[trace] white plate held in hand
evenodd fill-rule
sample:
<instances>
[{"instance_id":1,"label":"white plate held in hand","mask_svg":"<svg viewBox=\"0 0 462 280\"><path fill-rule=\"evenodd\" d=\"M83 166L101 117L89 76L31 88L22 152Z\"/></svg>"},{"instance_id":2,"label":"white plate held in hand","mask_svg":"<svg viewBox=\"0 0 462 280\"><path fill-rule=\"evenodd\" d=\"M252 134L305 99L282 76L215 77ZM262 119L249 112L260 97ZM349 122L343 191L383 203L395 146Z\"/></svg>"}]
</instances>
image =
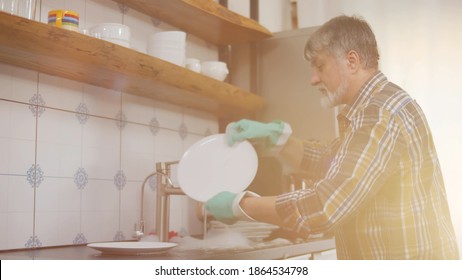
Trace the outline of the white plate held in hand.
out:
<instances>
[{"instance_id":1,"label":"white plate held in hand","mask_svg":"<svg viewBox=\"0 0 462 280\"><path fill-rule=\"evenodd\" d=\"M227 146L225 134L216 134L204 138L192 145L184 154L179 162L178 171L178 177L179 185L185 194L197 201L204 202L223 191L227 191L235 193L241 192L247 188L253 180L256 174L258 166L258 158L254 148L247 140L232 146Z\"/></svg>"}]
</instances>

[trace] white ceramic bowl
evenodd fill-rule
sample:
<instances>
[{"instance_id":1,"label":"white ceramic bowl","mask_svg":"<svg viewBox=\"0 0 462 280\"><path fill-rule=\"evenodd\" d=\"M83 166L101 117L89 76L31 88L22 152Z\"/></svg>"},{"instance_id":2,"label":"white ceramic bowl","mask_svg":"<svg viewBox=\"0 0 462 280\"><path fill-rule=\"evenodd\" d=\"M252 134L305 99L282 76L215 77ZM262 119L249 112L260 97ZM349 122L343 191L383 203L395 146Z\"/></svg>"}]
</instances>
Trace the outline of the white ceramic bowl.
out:
<instances>
[{"instance_id":1,"label":"white ceramic bowl","mask_svg":"<svg viewBox=\"0 0 462 280\"><path fill-rule=\"evenodd\" d=\"M229 73L226 63L219 61L206 61L201 63L201 73L212 78L216 79L220 81L224 81Z\"/></svg>"},{"instance_id":2,"label":"white ceramic bowl","mask_svg":"<svg viewBox=\"0 0 462 280\"><path fill-rule=\"evenodd\" d=\"M90 34L95 37L103 39L112 39L121 40L127 42L131 41L130 40L130 27L122 24L116 23L103 23L93 26L90 30Z\"/></svg>"},{"instance_id":3,"label":"white ceramic bowl","mask_svg":"<svg viewBox=\"0 0 462 280\"><path fill-rule=\"evenodd\" d=\"M190 70L195 72L200 73L201 71L201 64L199 59L191 58L186 58L185 61L185 67Z\"/></svg>"}]
</instances>

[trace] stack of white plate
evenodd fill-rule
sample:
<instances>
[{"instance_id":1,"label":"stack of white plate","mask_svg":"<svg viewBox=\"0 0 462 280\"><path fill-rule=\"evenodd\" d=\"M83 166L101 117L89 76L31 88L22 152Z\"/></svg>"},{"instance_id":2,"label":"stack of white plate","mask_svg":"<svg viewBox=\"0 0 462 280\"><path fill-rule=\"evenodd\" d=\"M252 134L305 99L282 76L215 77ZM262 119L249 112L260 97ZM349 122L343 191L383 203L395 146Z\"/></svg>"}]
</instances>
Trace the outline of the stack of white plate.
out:
<instances>
[{"instance_id":1,"label":"stack of white plate","mask_svg":"<svg viewBox=\"0 0 462 280\"><path fill-rule=\"evenodd\" d=\"M148 54L172 63L183 67L185 66L186 42L186 33L181 31L166 31L152 34L149 38L147 50Z\"/></svg>"},{"instance_id":2,"label":"stack of white plate","mask_svg":"<svg viewBox=\"0 0 462 280\"><path fill-rule=\"evenodd\" d=\"M265 223L257 222L239 221L231 225L224 224L218 221L211 221L209 230L215 232L220 232L231 231L240 232L244 236L253 241L260 242L264 239L268 237L274 230L278 228L278 226L273 225Z\"/></svg>"}]
</instances>

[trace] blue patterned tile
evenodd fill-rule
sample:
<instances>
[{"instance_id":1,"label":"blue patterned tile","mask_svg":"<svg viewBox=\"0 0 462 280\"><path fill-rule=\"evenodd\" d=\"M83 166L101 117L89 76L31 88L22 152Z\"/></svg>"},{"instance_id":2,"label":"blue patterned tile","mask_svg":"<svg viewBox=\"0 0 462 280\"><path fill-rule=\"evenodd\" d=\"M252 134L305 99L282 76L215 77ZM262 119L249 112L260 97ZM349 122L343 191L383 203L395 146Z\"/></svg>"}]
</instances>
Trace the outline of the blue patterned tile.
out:
<instances>
[{"instance_id":1,"label":"blue patterned tile","mask_svg":"<svg viewBox=\"0 0 462 280\"><path fill-rule=\"evenodd\" d=\"M88 119L89 117L89 111L85 103L80 103L76 109L76 117L80 124L84 125Z\"/></svg>"},{"instance_id":2,"label":"blue patterned tile","mask_svg":"<svg viewBox=\"0 0 462 280\"><path fill-rule=\"evenodd\" d=\"M157 119L155 118L156 117L152 118L149 124L149 127L152 134L155 135L157 134L160 128L160 125Z\"/></svg>"},{"instance_id":3,"label":"blue patterned tile","mask_svg":"<svg viewBox=\"0 0 462 280\"><path fill-rule=\"evenodd\" d=\"M118 230L120 231L117 231L117 232L113 238L113 241L121 241L126 240L126 239L122 231Z\"/></svg>"},{"instance_id":4,"label":"blue patterned tile","mask_svg":"<svg viewBox=\"0 0 462 280\"><path fill-rule=\"evenodd\" d=\"M188 134L188 130L187 126L183 123L182 123L179 128L179 131L178 131L181 138L182 139L184 140L187 136Z\"/></svg>"},{"instance_id":5,"label":"blue patterned tile","mask_svg":"<svg viewBox=\"0 0 462 280\"><path fill-rule=\"evenodd\" d=\"M116 187L119 191L123 189L126 184L126 177L123 171L121 170L119 170L114 177L114 183Z\"/></svg>"},{"instance_id":6,"label":"blue patterned tile","mask_svg":"<svg viewBox=\"0 0 462 280\"><path fill-rule=\"evenodd\" d=\"M43 114L45 110L44 105L45 107L45 102L43 98L40 94L34 94L29 100L30 106L29 104L29 109L30 109L34 117L39 117Z\"/></svg>"},{"instance_id":7,"label":"blue patterned tile","mask_svg":"<svg viewBox=\"0 0 462 280\"><path fill-rule=\"evenodd\" d=\"M27 174L27 180L31 186L32 187L34 188L38 188L41 183L43 182L44 178L44 173L41 169L39 165L34 164L28 169Z\"/></svg>"},{"instance_id":8,"label":"blue patterned tile","mask_svg":"<svg viewBox=\"0 0 462 280\"><path fill-rule=\"evenodd\" d=\"M80 190L84 189L86 185L88 182L88 176L84 168L79 168L75 174L74 175L74 182L78 189Z\"/></svg>"},{"instance_id":9,"label":"blue patterned tile","mask_svg":"<svg viewBox=\"0 0 462 280\"><path fill-rule=\"evenodd\" d=\"M125 113L124 115L123 111L119 111L115 118L116 120L116 124L119 129L119 130L123 130L127 123L127 119Z\"/></svg>"},{"instance_id":10,"label":"blue patterned tile","mask_svg":"<svg viewBox=\"0 0 462 280\"><path fill-rule=\"evenodd\" d=\"M73 243L74 244L86 244L87 242L87 240L83 233L78 233L76 237L74 238Z\"/></svg>"},{"instance_id":11,"label":"blue patterned tile","mask_svg":"<svg viewBox=\"0 0 462 280\"><path fill-rule=\"evenodd\" d=\"M41 247L42 245L42 243L37 236L30 236L30 237L26 243L25 242L25 247L28 248L32 248Z\"/></svg>"}]
</instances>

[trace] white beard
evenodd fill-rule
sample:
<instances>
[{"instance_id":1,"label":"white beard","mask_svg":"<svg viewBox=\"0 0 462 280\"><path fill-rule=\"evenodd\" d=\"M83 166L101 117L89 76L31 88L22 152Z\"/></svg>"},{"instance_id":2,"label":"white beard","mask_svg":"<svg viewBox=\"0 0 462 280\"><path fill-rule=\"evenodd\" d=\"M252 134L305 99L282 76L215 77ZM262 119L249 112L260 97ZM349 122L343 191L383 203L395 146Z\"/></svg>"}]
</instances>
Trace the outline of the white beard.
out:
<instances>
[{"instance_id":1,"label":"white beard","mask_svg":"<svg viewBox=\"0 0 462 280\"><path fill-rule=\"evenodd\" d=\"M342 99L345 94L346 94L349 84L347 80L348 79L343 79L337 89L333 92L329 92L326 87L321 88L320 91L322 92L322 96L320 102L322 107L328 109L328 108L332 108L338 105L342 104Z\"/></svg>"}]
</instances>

